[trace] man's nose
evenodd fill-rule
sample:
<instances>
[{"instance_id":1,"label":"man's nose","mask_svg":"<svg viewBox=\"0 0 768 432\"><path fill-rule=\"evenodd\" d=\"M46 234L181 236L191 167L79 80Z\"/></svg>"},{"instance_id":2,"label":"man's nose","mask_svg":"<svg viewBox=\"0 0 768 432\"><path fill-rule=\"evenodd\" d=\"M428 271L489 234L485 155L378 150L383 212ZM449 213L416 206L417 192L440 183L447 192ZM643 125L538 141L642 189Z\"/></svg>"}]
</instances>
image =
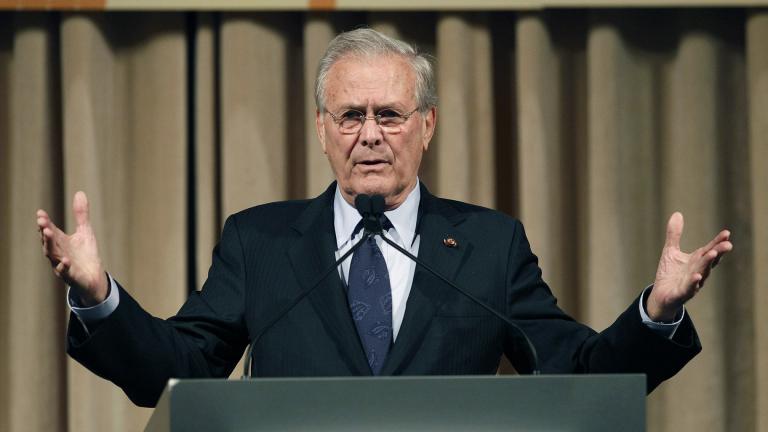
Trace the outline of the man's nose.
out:
<instances>
[{"instance_id":1,"label":"man's nose","mask_svg":"<svg viewBox=\"0 0 768 432\"><path fill-rule=\"evenodd\" d=\"M380 144L383 138L383 134L381 128L378 124L375 118L367 117L364 121L361 129L359 139L361 144L365 146L370 146L372 147Z\"/></svg>"}]
</instances>

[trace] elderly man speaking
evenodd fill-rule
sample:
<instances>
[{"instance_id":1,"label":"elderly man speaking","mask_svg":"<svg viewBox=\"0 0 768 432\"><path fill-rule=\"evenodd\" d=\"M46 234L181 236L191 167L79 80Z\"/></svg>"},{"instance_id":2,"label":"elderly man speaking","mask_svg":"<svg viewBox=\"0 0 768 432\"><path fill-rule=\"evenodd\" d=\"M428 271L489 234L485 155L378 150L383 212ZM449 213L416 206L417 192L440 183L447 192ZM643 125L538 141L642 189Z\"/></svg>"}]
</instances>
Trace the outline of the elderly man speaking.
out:
<instances>
[{"instance_id":1,"label":"elderly man speaking","mask_svg":"<svg viewBox=\"0 0 768 432\"><path fill-rule=\"evenodd\" d=\"M92 371L121 387L135 404L153 407L169 378L227 377L255 336L252 359L255 376L304 376L494 374L504 353L525 373L526 363L518 361L526 349L508 325L463 296L378 237L367 238L336 268L333 264L366 236L354 200L364 194L384 197L383 235L521 327L538 353L541 373L646 373L648 392L682 368L702 348L684 304L698 293L714 264L733 247L726 230L689 255L679 249L684 222L681 213L672 214L655 279L611 326L599 333L577 322L561 311L543 279L520 222L496 211L433 196L416 175L434 132L437 116L433 71L430 62L411 46L366 28L337 35L321 60L316 78L317 132L336 179L321 196L308 200L270 203L244 210L227 218L204 288L192 294L175 317L165 320L150 316L102 266L84 192L76 193L73 204L77 228L71 236L58 229L42 209L36 214L45 253L57 274L70 286L68 299L72 312L67 340L69 354Z\"/></svg>"}]
</instances>

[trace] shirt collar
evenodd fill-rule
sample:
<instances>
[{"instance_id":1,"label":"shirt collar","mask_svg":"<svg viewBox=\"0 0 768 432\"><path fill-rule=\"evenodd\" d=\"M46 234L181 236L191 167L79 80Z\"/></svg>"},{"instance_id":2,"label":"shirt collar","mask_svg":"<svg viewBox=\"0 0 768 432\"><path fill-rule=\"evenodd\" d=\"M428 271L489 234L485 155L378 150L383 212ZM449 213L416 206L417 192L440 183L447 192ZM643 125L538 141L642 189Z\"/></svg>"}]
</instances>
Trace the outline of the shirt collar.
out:
<instances>
[{"instance_id":1,"label":"shirt collar","mask_svg":"<svg viewBox=\"0 0 768 432\"><path fill-rule=\"evenodd\" d=\"M410 247L414 241L420 198L420 182L417 177L416 185L408 195L405 201L400 206L393 210L385 211L385 216L389 219L398 235L405 246ZM337 185L333 203L334 213L334 225L337 242L337 248L341 248L342 245L349 241L355 228L362 218L354 206L350 204L342 197L339 186Z\"/></svg>"}]
</instances>

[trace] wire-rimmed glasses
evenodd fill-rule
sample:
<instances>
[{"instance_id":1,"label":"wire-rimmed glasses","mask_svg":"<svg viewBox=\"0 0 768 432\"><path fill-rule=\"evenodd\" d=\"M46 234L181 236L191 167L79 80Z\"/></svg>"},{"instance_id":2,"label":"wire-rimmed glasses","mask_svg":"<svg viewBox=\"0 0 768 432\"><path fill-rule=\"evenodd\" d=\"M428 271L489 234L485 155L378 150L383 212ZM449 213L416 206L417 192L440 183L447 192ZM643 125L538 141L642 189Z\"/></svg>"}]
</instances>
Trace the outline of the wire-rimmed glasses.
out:
<instances>
[{"instance_id":1,"label":"wire-rimmed glasses","mask_svg":"<svg viewBox=\"0 0 768 432\"><path fill-rule=\"evenodd\" d=\"M354 134L360 131L366 120L373 120L381 127L384 132L391 133L399 133L402 129L402 125L419 109L417 108L407 113L402 114L393 109L387 108L380 110L375 116L368 116L364 113L353 109L347 110L337 115L329 111L328 113L339 127L340 132L344 134Z\"/></svg>"}]
</instances>

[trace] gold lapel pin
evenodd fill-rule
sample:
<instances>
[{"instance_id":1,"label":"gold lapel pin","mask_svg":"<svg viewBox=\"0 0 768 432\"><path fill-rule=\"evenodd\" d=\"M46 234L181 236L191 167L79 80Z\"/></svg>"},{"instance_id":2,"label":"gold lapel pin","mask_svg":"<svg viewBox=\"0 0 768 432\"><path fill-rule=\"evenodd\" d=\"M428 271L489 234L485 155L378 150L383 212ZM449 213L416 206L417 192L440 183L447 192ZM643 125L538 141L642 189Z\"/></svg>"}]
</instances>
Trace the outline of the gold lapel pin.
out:
<instances>
[{"instance_id":1,"label":"gold lapel pin","mask_svg":"<svg viewBox=\"0 0 768 432\"><path fill-rule=\"evenodd\" d=\"M447 247L452 248L456 248L458 245L457 241L453 238L452 237L448 237L443 240L443 244Z\"/></svg>"}]
</instances>

